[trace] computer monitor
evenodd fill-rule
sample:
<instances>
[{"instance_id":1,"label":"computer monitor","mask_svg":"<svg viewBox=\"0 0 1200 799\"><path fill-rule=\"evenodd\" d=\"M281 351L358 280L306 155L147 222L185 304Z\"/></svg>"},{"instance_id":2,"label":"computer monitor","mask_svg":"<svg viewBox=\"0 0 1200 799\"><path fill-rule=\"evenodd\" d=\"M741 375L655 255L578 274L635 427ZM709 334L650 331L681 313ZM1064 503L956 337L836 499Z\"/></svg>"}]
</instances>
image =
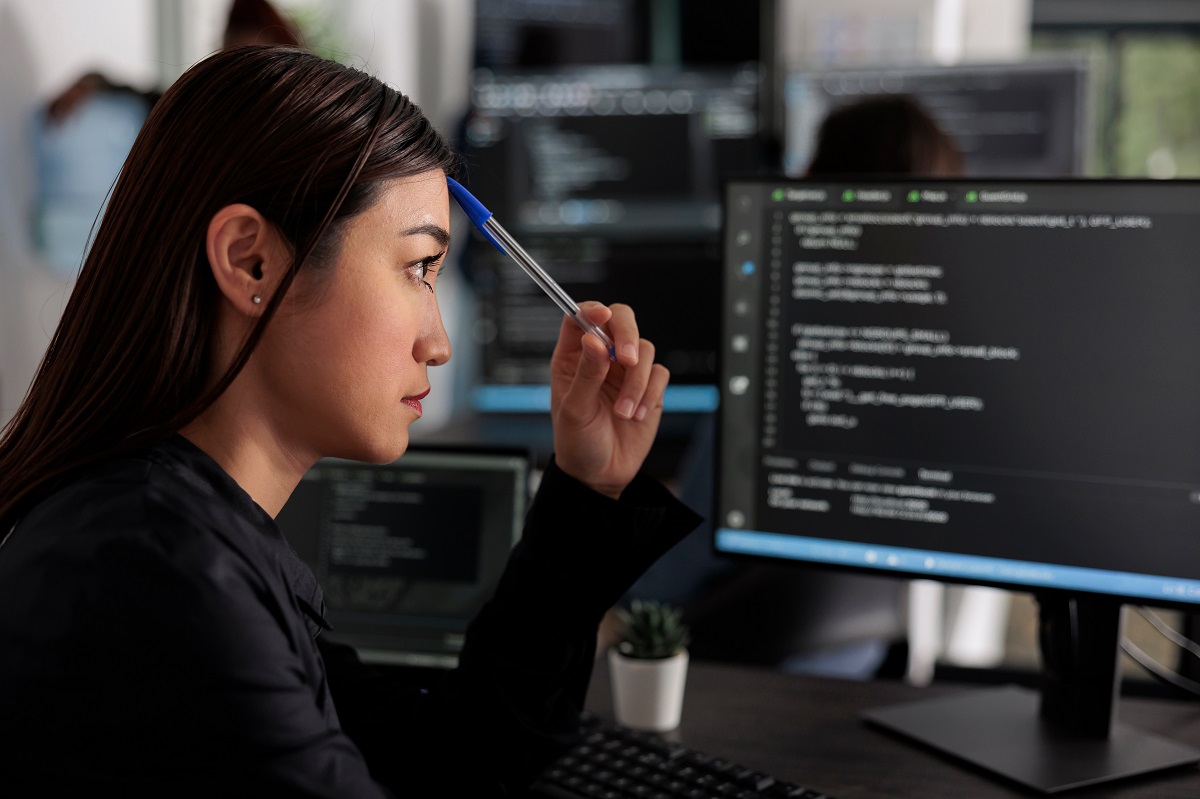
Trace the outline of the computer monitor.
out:
<instances>
[{"instance_id":1,"label":"computer monitor","mask_svg":"<svg viewBox=\"0 0 1200 799\"><path fill-rule=\"evenodd\" d=\"M1200 570L1193 559L1200 514L1200 183L1098 180L874 180L823 181L794 179L733 180L726 186L715 549L723 554L1033 591L1043 604L1043 725L1036 695L987 692L937 706L874 713L872 719L1039 789L1050 790L1200 759L1200 753L1111 724L1117 687L1117 650L1122 603L1200 607Z\"/></svg>"},{"instance_id":2,"label":"computer monitor","mask_svg":"<svg viewBox=\"0 0 1200 799\"><path fill-rule=\"evenodd\" d=\"M689 0L682 2L655 0L476 0L474 18L475 68L507 68L613 64L727 65L762 61L761 32L769 29L774 16L774 0L751 0L732 9L725 0Z\"/></svg>"},{"instance_id":3,"label":"computer monitor","mask_svg":"<svg viewBox=\"0 0 1200 799\"><path fill-rule=\"evenodd\" d=\"M802 175L814 154L818 127L829 112L845 104L880 95L909 95L925 106L963 152L966 174L981 176L1022 177L1083 175L1090 126L1087 62L1073 58L1056 58L995 65L915 66L792 71L784 78L783 103L784 170L791 175Z\"/></svg>"},{"instance_id":4,"label":"computer monitor","mask_svg":"<svg viewBox=\"0 0 1200 799\"><path fill-rule=\"evenodd\" d=\"M474 66L485 68L634 63L648 61L649 35L649 16L642 0L476 0L474 11Z\"/></svg>"},{"instance_id":5,"label":"computer monitor","mask_svg":"<svg viewBox=\"0 0 1200 799\"><path fill-rule=\"evenodd\" d=\"M528 495L529 457L523 450L498 448L443 448L414 446L394 464L376 465L332 459L321 460L303 478L276 520L285 537L314 571L323 590L330 638L355 646L364 661L418 667L447 668L456 665L468 624L491 594L520 534Z\"/></svg>"},{"instance_id":6,"label":"computer monitor","mask_svg":"<svg viewBox=\"0 0 1200 799\"><path fill-rule=\"evenodd\" d=\"M682 69L625 66L538 72L475 72L466 131L466 182L472 192L574 298L627 303L636 309L643 334L656 343L658 360L671 369L673 380L666 399L667 410L710 411L715 407L716 329L705 321L716 317L719 279L720 179L726 173L743 173L759 167L757 106L758 68ZM472 405L479 411L547 411L550 357L563 315L514 263L479 238L467 254L467 268L479 296L479 337L482 371Z\"/></svg>"}]
</instances>

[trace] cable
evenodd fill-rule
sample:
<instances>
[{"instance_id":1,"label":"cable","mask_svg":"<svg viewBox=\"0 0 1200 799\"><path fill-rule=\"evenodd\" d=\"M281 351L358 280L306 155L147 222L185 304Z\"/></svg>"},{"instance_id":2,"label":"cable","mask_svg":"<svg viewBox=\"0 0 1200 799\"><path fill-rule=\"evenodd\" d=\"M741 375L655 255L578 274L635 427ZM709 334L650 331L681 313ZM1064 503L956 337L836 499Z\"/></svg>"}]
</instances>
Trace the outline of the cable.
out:
<instances>
[{"instance_id":1,"label":"cable","mask_svg":"<svg viewBox=\"0 0 1200 799\"><path fill-rule=\"evenodd\" d=\"M1194 656L1200 658L1200 644L1184 636L1170 626L1159 616L1149 608L1145 606L1136 606L1135 609L1166 638Z\"/></svg>"},{"instance_id":2,"label":"cable","mask_svg":"<svg viewBox=\"0 0 1200 799\"><path fill-rule=\"evenodd\" d=\"M1122 637L1121 644L1123 650L1137 663L1153 677L1164 683L1193 696L1200 696L1200 683L1182 675L1159 662L1152 657L1126 637ZM1165 622L1157 613L1145 606L1134 606L1135 610L1161 634L1170 641L1193 656L1200 657L1200 644L1181 634Z\"/></svg>"},{"instance_id":3,"label":"cable","mask_svg":"<svg viewBox=\"0 0 1200 799\"><path fill-rule=\"evenodd\" d=\"M1200 697L1200 683L1183 676L1168 668L1147 654L1129 639L1122 636L1121 645L1122 649L1137 663L1155 678L1179 690L1195 697Z\"/></svg>"}]
</instances>

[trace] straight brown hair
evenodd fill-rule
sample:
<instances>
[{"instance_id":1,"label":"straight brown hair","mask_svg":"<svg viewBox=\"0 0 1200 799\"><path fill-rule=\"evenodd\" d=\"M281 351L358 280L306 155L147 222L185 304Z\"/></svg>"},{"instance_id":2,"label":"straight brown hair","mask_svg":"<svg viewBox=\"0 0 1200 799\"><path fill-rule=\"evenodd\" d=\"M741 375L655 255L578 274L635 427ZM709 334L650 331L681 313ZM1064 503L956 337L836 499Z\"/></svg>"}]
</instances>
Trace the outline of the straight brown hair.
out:
<instances>
[{"instance_id":1,"label":"straight brown hair","mask_svg":"<svg viewBox=\"0 0 1200 799\"><path fill-rule=\"evenodd\" d=\"M88 464L168 438L212 404L242 370L301 266L320 266L335 251L345 222L372 205L381 182L438 169L450 174L456 163L454 154L413 102L372 76L296 48L252 45L221 50L188 70L155 105L126 160L66 308L22 405L0 434L0 541L27 510ZM232 203L249 203L277 227L293 248L293 262L231 366L213 382L213 329L218 291L204 252L206 227L217 210Z\"/></svg>"}]
</instances>

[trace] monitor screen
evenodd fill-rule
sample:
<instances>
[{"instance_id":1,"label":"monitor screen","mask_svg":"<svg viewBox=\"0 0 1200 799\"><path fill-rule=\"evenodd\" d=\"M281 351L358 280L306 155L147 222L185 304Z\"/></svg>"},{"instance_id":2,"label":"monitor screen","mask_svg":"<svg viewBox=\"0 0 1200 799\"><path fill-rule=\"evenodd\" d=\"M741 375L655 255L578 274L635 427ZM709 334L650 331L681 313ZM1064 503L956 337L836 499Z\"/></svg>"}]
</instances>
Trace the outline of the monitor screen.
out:
<instances>
[{"instance_id":1,"label":"monitor screen","mask_svg":"<svg viewBox=\"0 0 1200 799\"><path fill-rule=\"evenodd\" d=\"M1033 591L1041 602L1042 697L974 692L935 707L923 703L866 715L872 721L1041 790L1055 790L1196 761L1199 753L1113 724L1121 602L1196 608L1200 603L1200 571L1191 557L1200 525L1200 313L1200 183L1182 181L783 179L729 182L726 192L715 547L719 553ZM1120 752L1155 752L1123 761Z\"/></svg>"},{"instance_id":2,"label":"monitor screen","mask_svg":"<svg viewBox=\"0 0 1200 799\"><path fill-rule=\"evenodd\" d=\"M483 68L544 67L572 65L649 64L727 65L761 61L761 32L774 11L771 3L739 3L735 14L726 0L691 0L665 3L660 0L474 0L474 66Z\"/></svg>"},{"instance_id":3,"label":"monitor screen","mask_svg":"<svg viewBox=\"0 0 1200 799\"><path fill-rule=\"evenodd\" d=\"M528 490L529 459L523 451L500 449L443 449L413 448L392 465L374 465L331 459L322 460L305 475L276 520L285 536L315 573L324 593L330 638L354 645L364 660L413 666L454 667L467 625L489 597L521 532Z\"/></svg>"},{"instance_id":4,"label":"monitor screen","mask_svg":"<svg viewBox=\"0 0 1200 799\"><path fill-rule=\"evenodd\" d=\"M475 67L518 67L578 64L610 64L647 61L648 35L648 16L641 0L476 0L474 8Z\"/></svg>"},{"instance_id":5,"label":"monitor screen","mask_svg":"<svg viewBox=\"0 0 1200 799\"><path fill-rule=\"evenodd\" d=\"M666 399L668 410L711 410L715 405L715 328L695 321L715 318L719 283L720 180L725 173L747 173L759 167L757 108L758 72L756 68L688 70L625 66L537 73L476 71L466 132L466 184L535 259L576 299L627 303L637 310L643 334L655 342L659 360L672 370L673 384ZM563 315L511 261L479 239L466 257L480 300L478 332L483 369L474 404L478 410L547 410L549 359Z\"/></svg>"},{"instance_id":6,"label":"monitor screen","mask_svg":"<svg viewBox=\"0 0 1200 799\"><path fill-rule=\"evenodd\" d=\"M909 95L926 107L963 153L967 175L1021 177L1081 175L1084 169L1088 137L1087 66L1084 61L1059 59L999 65L927 66L846 69L790 72L783 81L784 169L789 174L802 175L814 154L819 125L830 111L855 101L878 95Z\"/></svg>"},{"instance_id":7,"label":"monitor screen","mask_svg":"<svg viewBox=\"0 0 1200 799\"><path fill-rule=\"evenodd\" d=\"M1200 573L1181 553L1193 546L1200 513L1200 274L1193 259L1200 245L1200 185L1184 182L1052 181L1019 183L969 180L958 182L736 182L729 184L724 278L718 550L1013 587L1059 588L1116 595L1139 601L1200 603Z\"/></svg>"}]
</instances>

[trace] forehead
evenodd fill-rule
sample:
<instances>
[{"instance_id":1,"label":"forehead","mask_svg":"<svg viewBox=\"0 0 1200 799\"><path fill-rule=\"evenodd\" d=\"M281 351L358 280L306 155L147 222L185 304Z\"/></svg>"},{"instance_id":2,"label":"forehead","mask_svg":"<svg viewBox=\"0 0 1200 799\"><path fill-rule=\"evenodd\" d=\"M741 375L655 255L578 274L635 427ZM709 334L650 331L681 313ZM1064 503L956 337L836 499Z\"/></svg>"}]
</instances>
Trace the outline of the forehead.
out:
<instances>
[{"instance_id":1,"label":"forehead","mask_svg":"<svg viewBox=\"0 0 1200 799\"><path fill-rule=\"evenodd\" d=\"M433 170L414 176L384 181L377 201L363 216L376 225L384 225L395 231L404 231L433 225L449 231L449 194L444 173L439 170Z\"/></svg>"}]
</instances>

